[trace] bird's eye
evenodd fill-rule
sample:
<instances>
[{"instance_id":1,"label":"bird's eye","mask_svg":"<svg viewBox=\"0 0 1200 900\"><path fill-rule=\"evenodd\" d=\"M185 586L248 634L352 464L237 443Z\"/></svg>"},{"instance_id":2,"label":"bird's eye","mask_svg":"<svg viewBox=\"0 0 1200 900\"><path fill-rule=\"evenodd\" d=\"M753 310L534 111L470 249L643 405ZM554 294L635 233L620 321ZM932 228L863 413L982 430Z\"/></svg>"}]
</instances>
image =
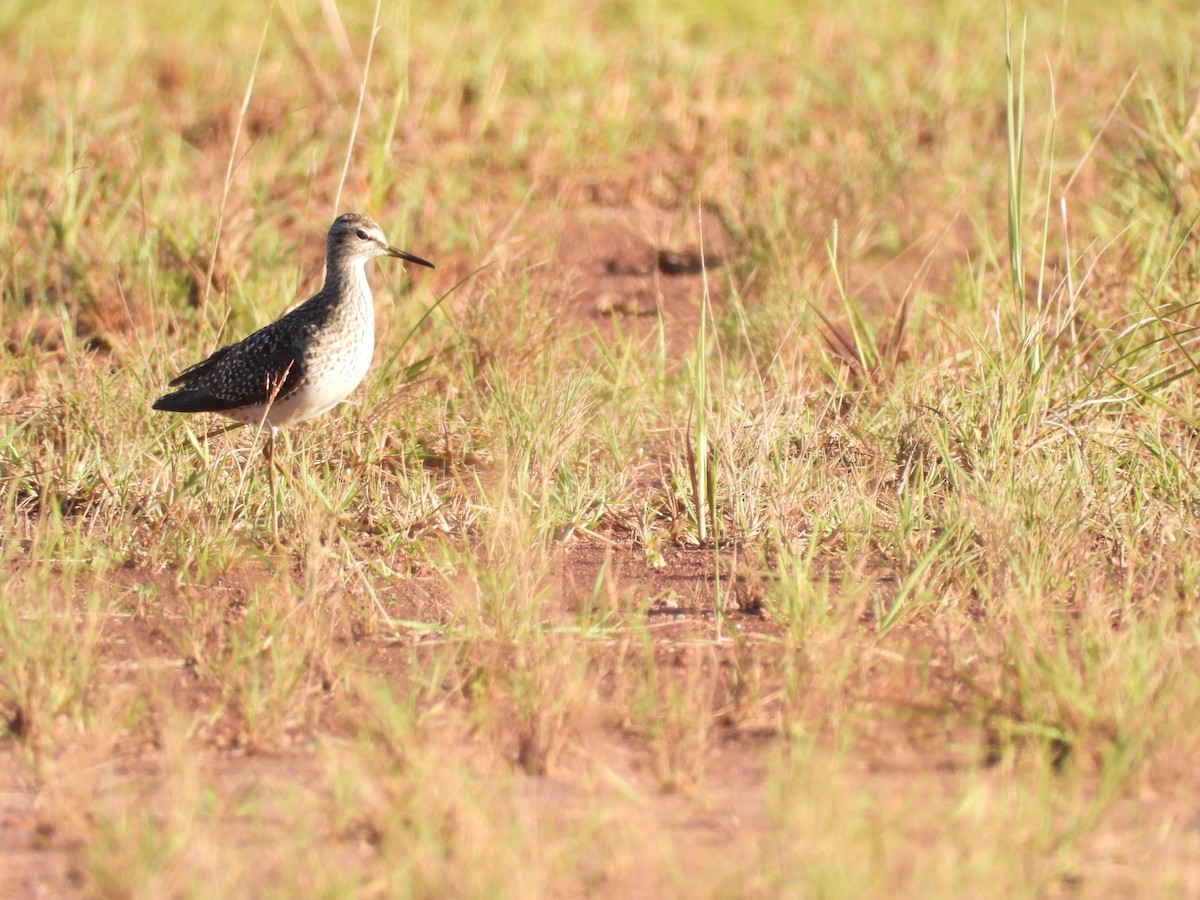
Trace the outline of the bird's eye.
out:
<instances>
[{"instance_id":1,"label":"bird's eye","mask_svg":"<svg viewBox=\"0 0 1200 900\"><path fill-rule=\"evenodd\" d=\"M362 229L356 230L356 235L359 239L364 240L368 240L368 234Z\"/></svg>"}]
</instances>

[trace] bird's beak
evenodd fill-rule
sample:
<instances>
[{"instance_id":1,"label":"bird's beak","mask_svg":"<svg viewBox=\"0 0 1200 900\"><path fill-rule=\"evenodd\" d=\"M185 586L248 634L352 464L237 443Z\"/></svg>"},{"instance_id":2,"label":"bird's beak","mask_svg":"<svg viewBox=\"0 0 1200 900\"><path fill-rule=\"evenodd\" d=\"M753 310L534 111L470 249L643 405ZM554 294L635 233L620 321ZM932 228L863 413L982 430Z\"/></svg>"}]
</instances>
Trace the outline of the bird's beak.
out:
<instances>
[{"instance_id":1,"label":"bird's beak","mask_svg":"<svg viewBox=\"0 0 1200 900\"><path fill-rule=\"evenodd\" d=\"M387 246L386 251L388 255L430 268L436 268L433 264L427 261L409 253L391 246Z\"/></svg>"}]
</instances>

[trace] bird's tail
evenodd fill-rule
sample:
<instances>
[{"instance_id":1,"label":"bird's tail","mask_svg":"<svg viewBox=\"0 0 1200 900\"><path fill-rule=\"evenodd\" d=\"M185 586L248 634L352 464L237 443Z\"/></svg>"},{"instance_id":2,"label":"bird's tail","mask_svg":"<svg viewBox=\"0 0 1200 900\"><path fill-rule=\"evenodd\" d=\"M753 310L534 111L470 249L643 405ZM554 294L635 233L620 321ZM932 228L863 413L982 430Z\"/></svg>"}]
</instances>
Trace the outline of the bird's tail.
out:
<instances>
[{"instance_id":1,"label":"bird's tail","mask_svg":"<svg viewBox=\"0 0 1200 900\"><path fill-rule=\"evenodd\" d=\"M229 407L228 401L223 400L204 390L184 389L160 397L151 405L154 410L185 413L204 412L217 412L225 410Z\"/></svg>"}]
</instances>

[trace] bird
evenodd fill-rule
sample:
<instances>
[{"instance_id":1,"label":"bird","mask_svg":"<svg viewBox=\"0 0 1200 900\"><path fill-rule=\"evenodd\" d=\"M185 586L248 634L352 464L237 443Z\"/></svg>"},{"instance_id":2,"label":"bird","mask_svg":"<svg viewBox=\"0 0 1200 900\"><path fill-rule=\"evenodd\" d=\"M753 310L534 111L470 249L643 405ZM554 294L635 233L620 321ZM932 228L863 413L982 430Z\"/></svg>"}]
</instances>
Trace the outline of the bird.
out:
<instances>
[{"instance_id":1,"label":"bird","mask_svg":"<svg viewBox=\"0 0 1200 900\"><path fill-rule=\"evenodd\" d=\"M329 229L326 244L326 271L323 286L317 293L273 322L239 341L220 347L205 359L183 370L168 383L175 390L154 400L153 410L180 413L216 412L234 420L231 429L244 424L256 425L266 434L265 447L274 513L274 439L281 428L321 415L347 398L366 376L374 354L374 302L365 271L366 263L377 257L392 257L433 269L434 264L390 245L381 227L367 215L348 212L336 218Z\"/></svg>"}]
</instances>

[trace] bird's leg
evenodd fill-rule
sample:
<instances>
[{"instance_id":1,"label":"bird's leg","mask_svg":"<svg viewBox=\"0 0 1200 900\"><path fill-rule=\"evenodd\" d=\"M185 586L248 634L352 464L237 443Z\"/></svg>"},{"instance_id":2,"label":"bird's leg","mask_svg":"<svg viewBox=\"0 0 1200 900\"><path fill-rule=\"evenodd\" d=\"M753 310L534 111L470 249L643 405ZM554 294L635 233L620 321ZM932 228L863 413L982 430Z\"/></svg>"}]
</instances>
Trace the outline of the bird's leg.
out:
<instances>
[{"instance_id":1,"label":"bird's leg","mask_svg":"<svg viewBox=\"0 0 1200 900\"><path fill-rule=\"evenodd\" d=\"M276 426L270 425L264 449L267 463L269 486L271 497L272 523L272 530L275 543L279 545L278 518L278 509L275 476L274 439ZM267 423L267 419L273 404L284 384L292 366L290 361L282 372L276 376L269 373L266 377L266 385L269 395L262 419L259 424L260 431Z\"/></svg>"},{"instance_id":2,"label":"bird's leg","mask_svg":"<svg viewBox=\"0 0 1200 900\"><path fill-rule=\"evenodd\" d=\"M297 490L297 484L293 472L278 459L273 458L273 463L274 467L284 478L289 489L293 490ZM285 435L283 439L287 451L290 456L292 451L291 442Z\"/></svg>"},{"instance_id":3,"label":"bird's leg","mask_svg":"<svg viewBox=\"0 0 1200 900\"><path fill-rule=\"evenodd\" d=\"M264 454L266 458L268 473L272 520L272 531L275 543L279 544L277 494L276 490L274 448L274 435L271 431L267 433L264 449Z\"/></svg>"}]
</instances>

